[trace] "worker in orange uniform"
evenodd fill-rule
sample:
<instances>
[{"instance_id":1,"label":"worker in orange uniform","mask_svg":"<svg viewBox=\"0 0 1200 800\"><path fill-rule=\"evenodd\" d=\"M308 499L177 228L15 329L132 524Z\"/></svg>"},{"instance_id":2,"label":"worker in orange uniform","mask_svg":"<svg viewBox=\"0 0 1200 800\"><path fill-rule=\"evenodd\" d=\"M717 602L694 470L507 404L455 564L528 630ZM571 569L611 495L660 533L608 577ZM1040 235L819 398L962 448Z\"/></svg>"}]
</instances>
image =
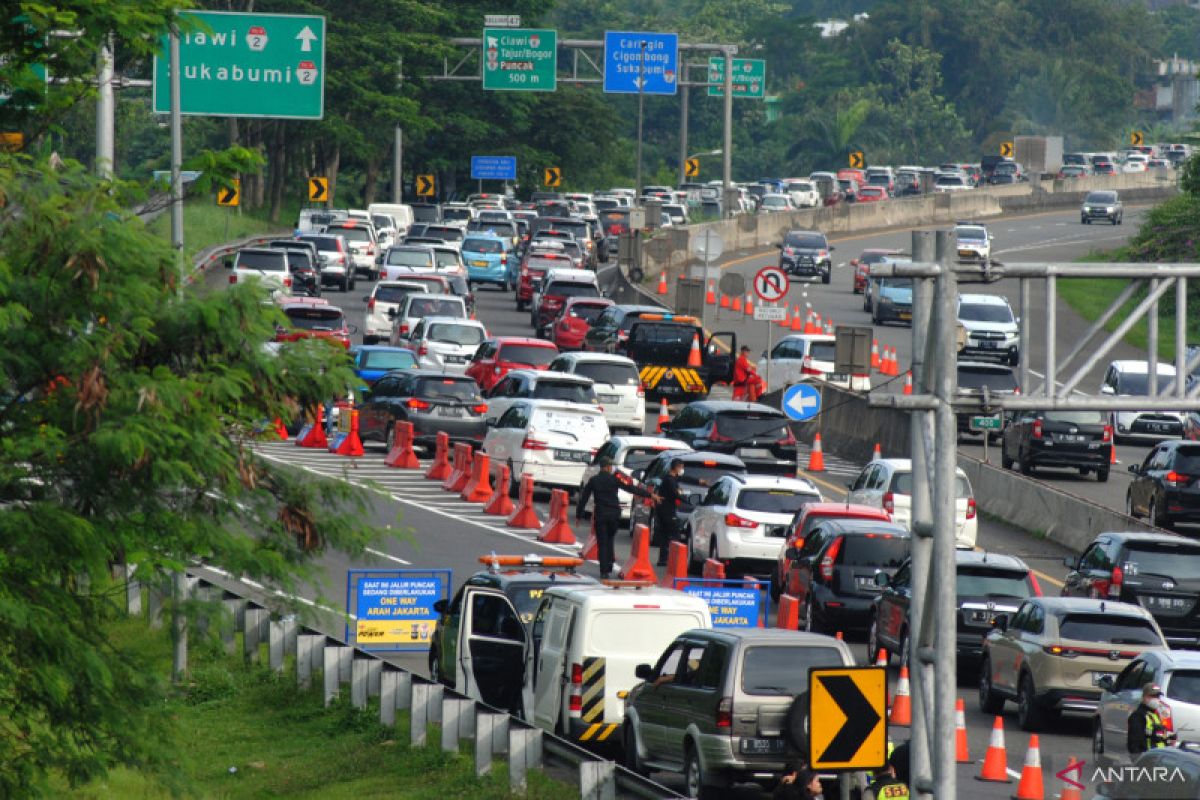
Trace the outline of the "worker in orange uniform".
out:
<instances>
[{"instance_id":1,"label":"worker in orange uniform","mask_svg":"<svg viewBox=\"0 0 1200 800\"><path fill-rule=\"evenodd\" d=\"M741 346L739 355L734 364L733 385L733 399L752 402L756 402L766 390L765 381L758 375L756 366L752 363L749 356L750 348L746 346Z\"/></svg>"}]
</instances>

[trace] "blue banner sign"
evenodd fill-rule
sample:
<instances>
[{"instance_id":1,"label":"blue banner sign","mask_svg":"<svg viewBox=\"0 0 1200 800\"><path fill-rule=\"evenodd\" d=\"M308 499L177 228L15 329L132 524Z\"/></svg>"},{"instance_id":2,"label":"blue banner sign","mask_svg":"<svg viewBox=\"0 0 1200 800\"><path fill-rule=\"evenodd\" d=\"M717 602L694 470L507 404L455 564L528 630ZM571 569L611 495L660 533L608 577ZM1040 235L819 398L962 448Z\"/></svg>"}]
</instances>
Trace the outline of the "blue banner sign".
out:
<instances>
[{"instance_id":1,"label":"blue banner sign","mask_svg":"<svg viewBox=\"0 0 1200 800\"><path fill-rule=\"evenodd\" d=\"M638 93L662 95L673 95L677 93L679 79L678 64L678 35L674 33L640 32L616 32L610 31L605 33L604 70L603 90L607 93Z\"/></svg>"},{"instance_id":2,"label":"blue banner sign","mask_svg":"<svg viewBox=\"0 0 1200 800\"><path fill-rule=\"evenodd\" d=\"M475 180L498 180L515 181L517 177L517 160L515 156L499 156L481 155L471 157L471 178Z\"/></svg>"},{"instance_id":3,"label":"blue banner sign","mask_svg":"<svg viewBox=\"0 0 1200 800\"><path fill-rule=\"evenodd\" d=\"M348 643L372 650L409 651L428 650L439 615L432 608L438 600L448 598L451 582L451 570L349 570L347 576L347 608L350 618L347 624L346 639Z\"/></svg>"},{"instance_id":4,"label":"blue banner sign","mask_svg":"<svg viewBox=\"0 0 1200 800\"><path fill-rule=\"evenodd\" d=\"M713 628L730 628L757 627L765 625L765 585L753 581L704 578L676 578L675 588L704 599L709 604Z\"/></svg>"}]
</instances>

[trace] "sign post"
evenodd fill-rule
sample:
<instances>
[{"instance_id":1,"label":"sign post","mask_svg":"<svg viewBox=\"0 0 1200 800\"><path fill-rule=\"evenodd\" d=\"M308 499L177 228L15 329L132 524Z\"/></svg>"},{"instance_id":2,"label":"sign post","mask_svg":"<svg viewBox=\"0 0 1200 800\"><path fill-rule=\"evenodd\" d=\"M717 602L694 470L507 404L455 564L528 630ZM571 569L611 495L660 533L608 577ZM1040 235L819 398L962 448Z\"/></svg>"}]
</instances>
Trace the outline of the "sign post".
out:
<instances>
[{"instance_id":1,"label":"sign post","mask_svg":"<svg viewBox=\"0 0 1200 800\"><path fill-rule=\"evenodd\" d=\"M483 32L482 75L482 88L486 90L509 91L555 91L557 71L557 32L552 30L509 28L485 28Z\"/></svg>"},{"instance_id":2,"label":"sign post","mask_svg":"<svg viewBox=\"0 0 1200 800\"><path fill-rule=\"evenodd\" d=\"M347 574L347 612L353 625L348 621L346 628L346 643L370 650L405 651L428 650L439 616L433 607L438 600L448 599L451 586L451 570L349 570Z\"/></svg>"},{"instance_id":3,"label":"sign post","mask_svg":"<svg viewBox=\"0 0 1200 800\"><path fill-rule=\"evenodd\" d=\"M988 451L989 446L989 442L992 432L999 432L1002 428L1002 420L999 414L993 415L974 415L969 418L969 430L983 433L984 445L984 463L990 463Z\"/></svg>"},{"instance_id":4,"label":"sign post","mask_svg":"<svg viewBox=\"0 0 1200 800\"><path fill-rule=\"evenodd\" d=\"M678 81L678 35L674 33L636 32L610 32L605 32L604 47L604 92L611 93L673 95L677 93Z\"/></svg>"},{"instance_id":5,"label":"sign post","mask_svg":"<svg viewBox=\"0 0 1200 800\"><path fill-rule=\"evenodd\" d=\"M711 262L720 258L723 253L724 243L720 234L706 226L702 235L692 240L691 247L694 254L703 260L703 274L702 279L706 283L711 280L710 269ZM701 316L702 327L706 327L707 303L702 305Z\"/></svg>"}]
</instances>

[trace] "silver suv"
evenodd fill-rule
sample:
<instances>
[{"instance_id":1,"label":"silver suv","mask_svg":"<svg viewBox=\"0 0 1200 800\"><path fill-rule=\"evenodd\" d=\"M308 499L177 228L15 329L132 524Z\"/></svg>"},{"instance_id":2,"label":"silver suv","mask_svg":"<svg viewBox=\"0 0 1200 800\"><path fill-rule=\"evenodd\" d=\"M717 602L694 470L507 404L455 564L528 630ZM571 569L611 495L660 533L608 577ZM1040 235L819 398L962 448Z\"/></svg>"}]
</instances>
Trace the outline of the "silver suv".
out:
<instances>
[{"instance_id":1,"label":"silver suv","mask_svg":"<svg viewBox=\"0 0 1200 800\"><path fill-rule=\"evenodd\" d=\"M855 660L846 644L832 637L781 629L757 628L693 629L678 636L653 666L641 663L635 673L643 682L631 690L626 701L623 737L625 763L631 770L645 774L653 769L684 774L687 796L701 800L723 795L722 790L738 782L754 782L771 787L785 770L787 760L800 755L787 735L789 711L798 695L807 695L810 668L852 666Z\"/></svg>"}]
</instances>

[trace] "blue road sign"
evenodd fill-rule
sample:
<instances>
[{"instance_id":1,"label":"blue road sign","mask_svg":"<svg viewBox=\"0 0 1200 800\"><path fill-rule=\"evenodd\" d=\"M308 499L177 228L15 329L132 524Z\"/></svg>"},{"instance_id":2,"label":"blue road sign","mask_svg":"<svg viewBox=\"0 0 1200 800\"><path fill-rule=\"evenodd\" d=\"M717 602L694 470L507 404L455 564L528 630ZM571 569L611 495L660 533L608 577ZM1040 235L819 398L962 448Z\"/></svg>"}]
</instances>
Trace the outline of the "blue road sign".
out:
<instances>
[{"instance_id":1,"label":"blue road sign","mask_svg":"<svg viewBox=\"0 0 1200 800\"><path fill-rule=\"evenodd\" d=\"M639 93L639 80L644 76L644 86L640 89L644 94L676 95L678 83L678 35L673 33L637 32L610 32L605 33L604 68L604 92L609 93ZM643 41L645 45L643 63Z\"/></svg>"},{"instance_id":2,"label":"blue road sign","mask_svg":"<svg viewBox=\"0 0 1200 800\"><path fill-rule=\"evenodd\" d=\"M802 421L817 416L820 410L821 402L821 394L818 388L806 383L799 383L788 387L783 394L781 405L781 409L791 420Z\"/></svg>"},{"instance_id":3,"label":"blue road sign","mask_svg":"<svg viewBox=\"0 0 1200 800\"><path fill-rule=\"evenodd\" d=\"M451 570L435 569L431 570L348 570L347 575L347 610L353 623L346 626L346 641L364 649L402 651L429 649L439 616L432 606L439 600L448 598L452 584Z\"/></svg>"},{"instance_id":4,"label":"blue road sign","mask_svg":"<svg viewBox=\"0 0 1200 800\"><path fill-rule=\"evenodd\" d=\"M766 621L766 586L749 580L690 578L675 578L673 587L702 598L709 604L713 628L740 628L762 626Z\"/></svg>"},{"instance_id":5,"label":"blue road sign","mask_svg":"<svg viewBox=\"0 0 1200 800\"><path fill-rule=\"evenodd\" d=\"M517 160L515 156L471 156L471 179L476 180L502 180L515 181L517 176Z\"/></svg>"}]
</instances>

